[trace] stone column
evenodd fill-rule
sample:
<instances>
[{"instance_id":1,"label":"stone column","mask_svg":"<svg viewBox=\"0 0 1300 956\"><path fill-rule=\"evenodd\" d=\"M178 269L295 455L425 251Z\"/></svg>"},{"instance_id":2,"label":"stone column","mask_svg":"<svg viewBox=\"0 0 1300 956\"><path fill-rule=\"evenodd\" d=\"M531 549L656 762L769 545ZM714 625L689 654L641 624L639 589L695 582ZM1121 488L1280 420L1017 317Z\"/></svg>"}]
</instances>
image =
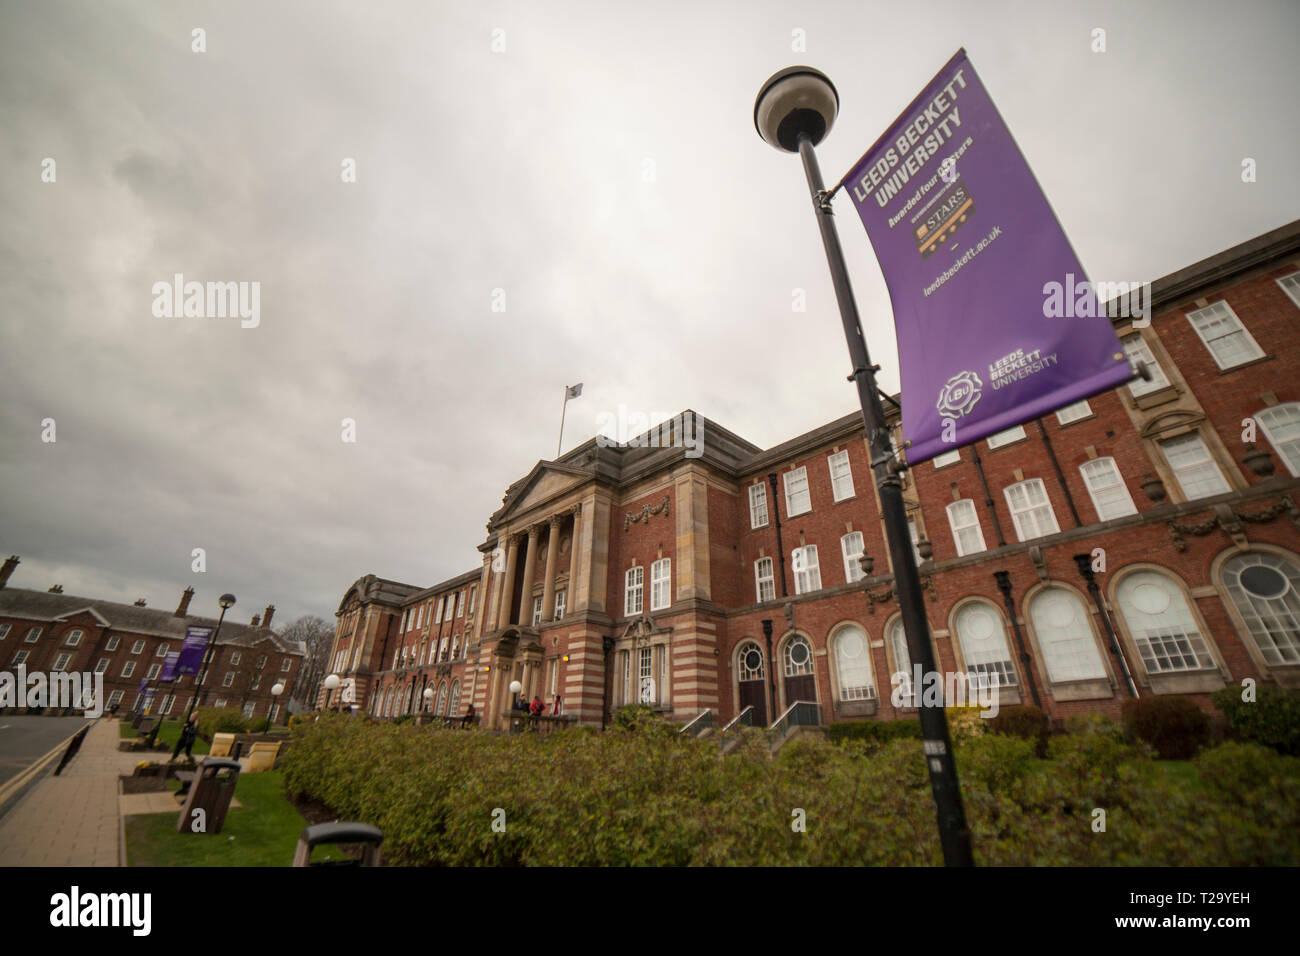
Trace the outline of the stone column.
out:
<instances>
[{"instance_id":1,"label":"stone column","mask_svg":"<svg viewBox=\"0 0 1300 956\"><path fill-rule=\"evenodd\" d=\"M579 522L581 511L581 505L573 507L570 553L570 560L565 609L566 615L571 614L576 607L576 586L578 578Z\"/></svg>"},{"instance_id":2,"label":"stone column","mask_svg":"<svg viewBox=\"0 0 1300 956\"><path fill-rule=\"evenodd\" d=\"M498 616L497 625L498 629L504 629L512 623L510 612L512 602L514 578L517 554L517 543L513 535L508 538L505 560L506 564L502 584L501 596L498 605Z\"/></svg>"},{"instance_id":3,"label":"stone column","mask_svg":"<svg viewBox=\"0 0 1300 956\"><path fill-rule=\"evenodd\" d=\"M535 525L528 529L527 547L523 575L520 610L518 624L522 625L531 626L532 602L532 596L531 591L534 579L539 533L539 526Z\"/></svg>"},{"instance_id":4,"label":"stone column","mask_svg":"<svg viewBox=\"0 0 1300 956\"><path fill-rule=\"evenodd\" d=\"M548 542L546 557L546 564L542 600L542 622L553 620L553 609L557 569L558 547L560 529L562 516L558 514L552 516L549 521Z\"/></svg>"}]
</instances>

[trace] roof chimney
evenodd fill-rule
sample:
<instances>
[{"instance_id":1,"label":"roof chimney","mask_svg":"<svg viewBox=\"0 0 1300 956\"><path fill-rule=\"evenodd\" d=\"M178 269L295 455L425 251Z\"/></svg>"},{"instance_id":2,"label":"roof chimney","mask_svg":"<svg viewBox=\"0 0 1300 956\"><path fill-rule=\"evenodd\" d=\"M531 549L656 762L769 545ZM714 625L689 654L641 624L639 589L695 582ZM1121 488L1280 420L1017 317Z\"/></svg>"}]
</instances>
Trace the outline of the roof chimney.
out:
<instances>
[{"instance_id":1,"label":"roof chimney","mask_svg":"<svg viewBox=\"0 0 1300 956\"><path fill-rule=\"evenodd\" d=\"M56 584L48 589L48 593L63 594L63 586L60 584Z\"/></svg>"},{"instance_id":2,"label":"roof chimney","mask_svg":"<svg viewBox=\"0 0 1300 956\"><path fill-rule=\"evenodd\" d=\"M250 626L255 627L259 627L260 617L258 614L254 614L251 619Z\"/></svg>"},{"instance_id":3,"label":"roof chimney","mask_svg":"<svg viewBox=\"0 0 1300 956\"><path fill-rule=\"evenodd\" d=\"M4 561L3 566L0 570L0 588L3 588L16 567L20 562L19 557L15 555L10 557Z\"/></svg>"},{"instance_id":4,"label":"roof chimney","mask_svg":"<svg viewBox=\"0 0 1300 956\"><path fill-rule=\"evenodd\" d=\"M268 604L265 609L262 620L262 627L266 628L270 628L274 612L276 611L274 604Z\"/></svg>"},{"instance_id":5,"label":"roof chimney","mask_svg":"<svg viewBox=\"0 0 1300 956\"><path fill-rule=\"evenodd\" d=\"M175 616L180 617L184 617L187 615L190 602L195 593L193 587L187 587L184 591L180 602L175 612Z\"/></svg>"},{"instance_id":6,"label":"roof chimney","mask_svg":"<svg viewBox=\"0 0 1300 956\"><path fill-rule=\"evenodd\" d=\"M146 607L146 599L140 598L133 602L133 606L140 607Z\"/></svg>"}]
</instances>

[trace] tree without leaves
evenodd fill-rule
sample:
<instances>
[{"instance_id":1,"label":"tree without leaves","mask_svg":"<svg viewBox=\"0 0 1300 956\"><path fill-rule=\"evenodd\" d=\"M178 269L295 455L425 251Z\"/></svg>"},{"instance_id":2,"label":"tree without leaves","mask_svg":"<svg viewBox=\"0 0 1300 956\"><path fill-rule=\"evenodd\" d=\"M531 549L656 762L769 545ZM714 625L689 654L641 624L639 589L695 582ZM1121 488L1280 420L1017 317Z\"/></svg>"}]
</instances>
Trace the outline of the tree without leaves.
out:
<instances>
[{"instance_id":1,"label":"tree without leaves","mask_svg":"<svg viewBox=\"0 0 1300 956\"><path fill-rule=\"evenodd\" d=\"M302 642L306 648L306 654L298 670L291 693L291 698L307 707L314 707L321 684L327 672L328 657L333 643L334 627L319 616L304 615L277 632L287 640Z\"/></svg>"}]
</instances>

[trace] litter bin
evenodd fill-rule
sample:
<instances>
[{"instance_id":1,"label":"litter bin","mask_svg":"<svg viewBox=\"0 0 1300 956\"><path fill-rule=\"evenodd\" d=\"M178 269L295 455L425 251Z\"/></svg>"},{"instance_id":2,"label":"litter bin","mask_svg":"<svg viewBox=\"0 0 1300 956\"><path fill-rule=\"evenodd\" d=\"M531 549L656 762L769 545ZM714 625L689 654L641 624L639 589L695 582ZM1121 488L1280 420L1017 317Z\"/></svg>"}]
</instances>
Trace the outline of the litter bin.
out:
<instances>
[{"instance_id":1,"label":"litter bin","mask_svg":"<svg viewBox=\"0 0 1300 956\"><path fill-rule=\"evenodd\" d=\"M177 827L178 832L217 833L221 830L235 790L240 772L239 761L222 758L207 757L199 764L178 820Z\"/></svg>"},{"instance_id":2,"label":"litter bin","mask_svg":"<svg viewBox=\"0 0 1300 956\"><path fill-rule=\"evenodd\" d=\"M382 842L382 832L375 826L357 822L336 822L309 825L302 830L292 866L296 867L319 866L379 866L380 846ZM363 854L360 860L346 859L335 861L313 863L309 862L313 847L319 845L338 844L359 843L364 845Z\"/></svg>"}]
</instances>

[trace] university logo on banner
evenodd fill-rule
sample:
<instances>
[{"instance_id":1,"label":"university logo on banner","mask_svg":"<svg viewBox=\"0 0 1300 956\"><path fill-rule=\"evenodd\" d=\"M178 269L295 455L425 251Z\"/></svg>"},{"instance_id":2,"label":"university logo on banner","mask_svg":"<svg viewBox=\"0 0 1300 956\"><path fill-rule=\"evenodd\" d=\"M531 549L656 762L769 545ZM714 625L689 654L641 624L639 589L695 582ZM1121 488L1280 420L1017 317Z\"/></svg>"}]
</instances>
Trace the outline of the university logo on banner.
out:
<instances>
[{"instance_id":1,"label":"university logo on banner","mask_svg":"<svg viewBox=\"0 0 1300 956\"><path fill-rule=\"evenodd\" d=\"M191 625L186 628L186 633L179 656L176 668L177 675L198 673L201 666L207 643L213 629L205 626Z\"/></svg>"},{"instance_id":2,"label":"university logo on banner","mask_svg":"<svg viewBox=\"0 0 1300 956\"><path fill-rule=\"evenodd\" d=\"M892 298L901 367L903 434L908 443L907 460L915 464L1124 383L1133 373L1104 308L1091 301L1067 318L1045 318L1044 286L1085 274L1049 204L965 54L961 49L844 178L875 250ZM1082 294L1096 296L1089 285Z\"/></svg>"}]
</instances>

